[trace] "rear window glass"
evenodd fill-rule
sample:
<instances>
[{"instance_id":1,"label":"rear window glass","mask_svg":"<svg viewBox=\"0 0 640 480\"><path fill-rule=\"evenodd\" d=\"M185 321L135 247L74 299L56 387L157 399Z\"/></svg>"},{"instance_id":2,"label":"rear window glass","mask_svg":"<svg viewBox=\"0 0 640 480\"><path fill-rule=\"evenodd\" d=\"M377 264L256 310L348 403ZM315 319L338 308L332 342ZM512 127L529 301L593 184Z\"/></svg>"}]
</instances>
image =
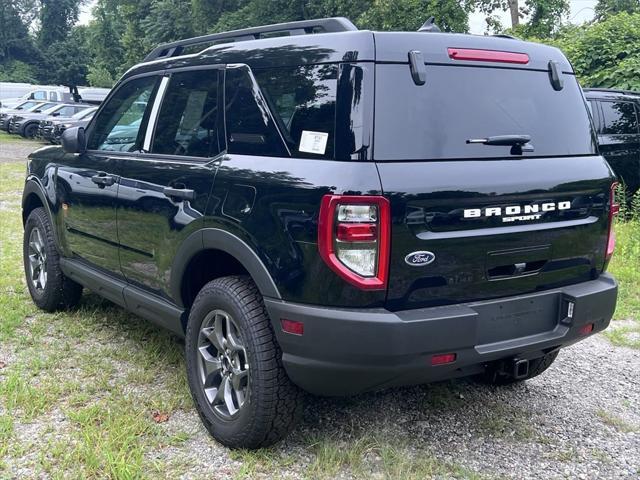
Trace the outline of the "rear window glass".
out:
<instances>
[{"instance_id":1,"label":"rear window glass","mask_svg":"<svg viewBox=\"0 0 640 480\"><path fill-rule=\"evenodd\" d=\"M234 154L274 156L287 156L285 146L276 125L269 113L269 109L258 86L256 85L247 68L241 67L227 69L225 76L225 111L227 142L228 152Z\"/></svg>"},{"instance_id":2,"label":"rear window glass","mask_svg":"<svg viewBox=\"0 0 640 480\"><path fill-rule=\"evenodd\" d=\"M601 127L602 134L638 134L638 125L636 111L633 103L629 102L614 102L605 101L601 102L604 123Z\"/></svg>"},{"instance_id":3,"label":"rear window glass","mask_svg":"<svg viewBox=\"0 0 640 480\"><path fill-rule=\"evenodd\" d=\"M262 69L255 70L254 74L271 110L277 116L276 120L293 156L315 158L334 158L336 96L338 67L332 63L322 65L306 65L288 68Z\"/></svg>"},{"instance_id":4,"label":"rear window glass","mask_svg":"<svg viewBox=\"0 0 640 480\"><path fill-rule=\"evenodd\" d=\"M510 157L510 147L479 144L467 144L467 140L500 135L530 135L534 152L525 152L522 156L562 156L594 154L595 148L588 111L575 78L571 75L564 75L564 88L557 92L551 86L547 72L515 69L427 65L427 82L421 86L414 85L407 65L377 65L374 157L378 160L406 160Z\"/></svg>"}]
</instances>

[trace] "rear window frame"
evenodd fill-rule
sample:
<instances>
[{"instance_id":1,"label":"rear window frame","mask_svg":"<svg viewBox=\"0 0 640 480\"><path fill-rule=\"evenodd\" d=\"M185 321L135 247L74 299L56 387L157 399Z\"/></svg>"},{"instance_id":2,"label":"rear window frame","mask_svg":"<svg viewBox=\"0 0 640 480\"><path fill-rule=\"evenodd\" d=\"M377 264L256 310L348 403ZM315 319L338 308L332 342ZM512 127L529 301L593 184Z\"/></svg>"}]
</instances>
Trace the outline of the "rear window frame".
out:
<instances>
[{"instance_id":1,"label":"rear window frame","mask_svg":"<svg viewBox=\"0 0 640 480\"><path fill-rule=\"evenodd\" d=\"M388 156L380 157L378 146L379 138L376 132L380 127L378 114L380 114L379 95L383 88L380 84L381 74L379 67L394 66L406 68L406 78L408 83L417 88L423 88L429 86L429 69L436 68L450 69L455 68L460 68L482 70L495 70L528 72L549 75L549 70L512 65L507 66L473 62L467 64L459 63L454 64L450 63L425 62L427 73L427 80L425 85L416 85L412 82L409 62L395 62L386 61L382 62L375 62L376 70L376 91L374 101L375 115L373 121L373 160L379 162L451 161L506 159L537 158L570 157L591 156L598 155L597 137L585 99L574 73L567 71L561 71L560 75L565 79L563 90L570 88L575 88L576 97L581 97L585 112L585 119L588 126L591 150L583 153L568 153L562 152L541 154L536 152L519 155L512 155L507 148L504 154L490 154L479 156L470 155L466 156L454 156L450 155L438 157L424 155L420 158L404 157L389 158ZM553 93L553 88L549 80L546 84ZM575 82L575 86L570 85L569 78ZM496 132L495 135L508 134L505 132ZM533 137L531 143L536 147L536 141Z\"/></svg>"}]
</instances>

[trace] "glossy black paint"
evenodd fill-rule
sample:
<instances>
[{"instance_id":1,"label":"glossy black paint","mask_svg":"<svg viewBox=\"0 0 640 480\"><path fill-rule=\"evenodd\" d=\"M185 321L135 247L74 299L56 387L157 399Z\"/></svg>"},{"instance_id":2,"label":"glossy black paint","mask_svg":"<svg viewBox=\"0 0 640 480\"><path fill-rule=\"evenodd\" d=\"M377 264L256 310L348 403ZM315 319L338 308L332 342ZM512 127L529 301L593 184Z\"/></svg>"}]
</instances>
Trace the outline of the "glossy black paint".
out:
<instances>
[{"instance_id":1,"label":"glossy black paint","mask_svg":"<svg viewBox=\"0 0 640 480\"><path fill-rule=\"evenodd\" d=\"M375 161L374 116L377 69L394 68L414 87L408 61L408 50L420 49L425 60L427 86L430 64L449 65L455 62L446 55L447 46L528 52L531 69L546 73L549 61L556 61L565 76L572 76L571 66L558 50L513 40L442 34L379 34L366 31L276 38L209 47L200 54L153 61L136 66L126 73L118 88L139 76L166 76L178 70L214 68L255 70L300 65L337 63L335 148L334 160L237 154L228 148L228 132L220 131L221 154L211 158L161 155L144 151L64 153L59 147L44 148L30 155L28 179L35 186L25 190L25 212L35 197L45 200L54 222L62 256L75 264L68 264L95 285L107 281L120 303L148 318L168 312L166 326L178 332L190 305L184 287L193 260L203 251L224 251L250 272L266 299L327 308L366 308L388 312L485 300L556 288L597 278L603 270L611 171L602 157L593 155L541 158L535 156L452 160ZM319 205L324 194L383 195L391 200L392 224L390 279L387 290L362 291L341 279L321 260L317 246ZM536 221L504 225L496 218L464 219L463 209L571 201L571 209L545 213ZM406 264L405 258L418 251L432 251L435 261L419 267ZM88 138L103 110L103 105L87 128ZM255 102L265 104L258 88L253 91ZM190 190L190 196L181 198L170 192ZM593 146L590 130L584 137L585 145ZM516 65L501 65L495 68L523 70ZM145 115L144 126L154 99L152 94ZM488 66L484 62L469 62L471 67ZM526 265L516 272L509 269L515 264Z\"/></svg>"}]
</instances>

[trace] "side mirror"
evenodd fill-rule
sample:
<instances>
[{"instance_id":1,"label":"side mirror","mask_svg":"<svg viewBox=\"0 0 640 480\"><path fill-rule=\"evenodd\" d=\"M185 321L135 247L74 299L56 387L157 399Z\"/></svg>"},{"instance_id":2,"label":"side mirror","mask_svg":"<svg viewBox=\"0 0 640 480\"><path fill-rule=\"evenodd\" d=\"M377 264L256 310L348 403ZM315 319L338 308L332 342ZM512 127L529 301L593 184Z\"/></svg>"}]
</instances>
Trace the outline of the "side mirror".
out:
<instances>
[{"instance_id":1,"label":"side mirror","mask_svg":"<svg viewBox=\"0 0 640 480\"><path fill-rule=\"evenodd\" d=\"M85 153L86 149L86 141L85 132L83 127L73 127L63 131L61 138L61 143L65 153Z\"/></svg>"},{"instance_id":2,"label":"side mirror","mask_svg":"<svg viewBox=\"0 0 640 480\"><path fill-rule=\"evenodd\" d=\"M56 112L55 112L51 114L51 116L56 117L60 115L60 113Z\"/></svg>"}]
</instances>

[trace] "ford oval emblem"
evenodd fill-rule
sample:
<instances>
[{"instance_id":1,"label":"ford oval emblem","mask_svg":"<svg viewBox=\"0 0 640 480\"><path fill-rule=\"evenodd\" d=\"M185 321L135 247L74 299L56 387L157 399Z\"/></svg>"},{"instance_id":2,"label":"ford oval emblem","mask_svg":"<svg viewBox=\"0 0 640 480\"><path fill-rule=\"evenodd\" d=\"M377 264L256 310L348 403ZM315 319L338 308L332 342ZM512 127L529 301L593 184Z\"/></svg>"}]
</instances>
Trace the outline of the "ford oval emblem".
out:
<instances>
[{"instance_id":1,"label":"ford oval emblem","mask_svg":"<svg viewBox=\"0 0 640 480\"><path fill-rule=\"evenodd\" d=\"M429 251L418 251L408 254L405 258L405 263L411 266L423 266L427 265L431 263L435 260L435 254Z\"/></svg>"}]
</instances>

